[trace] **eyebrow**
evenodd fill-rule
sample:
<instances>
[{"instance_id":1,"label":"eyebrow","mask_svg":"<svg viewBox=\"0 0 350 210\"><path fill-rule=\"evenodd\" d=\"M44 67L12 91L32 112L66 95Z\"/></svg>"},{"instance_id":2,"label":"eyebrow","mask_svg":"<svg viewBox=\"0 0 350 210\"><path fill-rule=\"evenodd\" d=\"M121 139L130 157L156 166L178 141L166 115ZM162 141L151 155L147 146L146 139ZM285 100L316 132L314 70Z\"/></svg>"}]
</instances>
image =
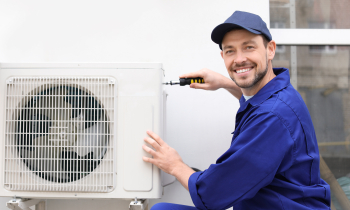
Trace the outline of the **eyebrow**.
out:
<instances>
[{"instance_id":1,"label":"eyebrow","mask_svg":"<svg viewBox=\"0 0 350 210\"><path fill-rule=\"evenodd\" d=\"M254 44L256 45L257 43L255 41L251 40L247 41L242 43L244 44L241 45Z\"/></svg>"},{"instance_id":2,"label":"eyebrow","mask_svg":"<svg viewBox=\"0 0 350 210\"><path fill-rule=\"evenodd\" d=\"M223 50L231 48L233 48L230 44L229 46L225 46L223 49Z\"/></svg>"},{"instance_id":3,"label":"eyebrow","mask_svg":"<svg viewBox=\"0 0 350 210\"><path fill-rule=\"evenodd\" d=\"M255 41L251 40L245 42L243 42L242 45L252 44L257 45L257 43ZM224 50L229 49L234 47L230 45L226 46L222 49Z\"/></svg>"}]
</instances>

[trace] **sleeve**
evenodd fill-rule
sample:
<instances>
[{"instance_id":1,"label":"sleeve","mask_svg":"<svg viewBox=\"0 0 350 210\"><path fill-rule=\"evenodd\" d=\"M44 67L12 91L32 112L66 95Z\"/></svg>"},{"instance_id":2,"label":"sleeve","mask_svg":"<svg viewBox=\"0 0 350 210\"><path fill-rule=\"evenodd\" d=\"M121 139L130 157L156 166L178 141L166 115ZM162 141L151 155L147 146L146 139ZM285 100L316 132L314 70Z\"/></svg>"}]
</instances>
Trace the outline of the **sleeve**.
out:
<instances>
[{"instance_id":1,"label":"sleeve","mask_svg":"<svg viewBox=\"0 0 350 210\"><path fill-rule=\"evenodd\" d=\"M197 172L191 175L188 182L189 190L192 200L195 206L200 209L225 209L230 207L243 200L252 198L260 189L271 183L277 171L289 168L293 162L293 148L294 142L288 129L277 116L270 112L257 114L250 118L242 128L240 133L235 138L230 147L218 160L216 164L212 164L208 169L203 172Z\"/></svg>"}]
</instances>

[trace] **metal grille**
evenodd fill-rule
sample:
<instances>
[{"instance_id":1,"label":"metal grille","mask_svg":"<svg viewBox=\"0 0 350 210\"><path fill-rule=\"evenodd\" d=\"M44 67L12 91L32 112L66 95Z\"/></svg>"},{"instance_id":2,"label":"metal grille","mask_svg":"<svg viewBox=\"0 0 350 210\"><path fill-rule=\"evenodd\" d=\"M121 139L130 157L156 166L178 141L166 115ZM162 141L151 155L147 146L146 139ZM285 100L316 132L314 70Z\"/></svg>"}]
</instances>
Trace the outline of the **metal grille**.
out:
<instances>
[{"instance_id":1,"label":"metal grille","mask_svg":"<svg viewBox=\"0 0 350 210\"><path fill-rule=\"evenodd\" d=\"M7 80L6 111L4 187L8 190L33 191L66 191L89 192L110 192L113 188L113 174L114 104L114 79L109 77L97 78L72 78L14 77Z\"/></svg>"}]
</instances>

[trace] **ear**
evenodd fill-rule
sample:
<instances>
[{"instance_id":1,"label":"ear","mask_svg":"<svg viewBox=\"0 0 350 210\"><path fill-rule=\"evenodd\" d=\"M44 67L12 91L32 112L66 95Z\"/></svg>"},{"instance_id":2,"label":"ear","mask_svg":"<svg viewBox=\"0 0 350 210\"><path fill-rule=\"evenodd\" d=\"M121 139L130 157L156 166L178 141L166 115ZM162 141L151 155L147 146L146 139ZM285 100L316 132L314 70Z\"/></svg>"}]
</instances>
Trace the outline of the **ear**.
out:
<instances>
[{"instance_id":1,"label":"ear","mask_svg":"<svg viewBox=\"0 0 350 210\"><path fill-rule=\"evenodd\" d=\"M267 54L268 60L272 60L274 58L276 49L276 44L274 40L271 40L267 45Z\"/></svg>"},{"instance_id":2,"label":"ear","mask_svg":"<svg viewBox=\"0 0 350 210\"><path fill-rule=\"evenodd\" d=\"M222 59L223 57L223 51L220 52Z\"/></svg>"}]
</instances>

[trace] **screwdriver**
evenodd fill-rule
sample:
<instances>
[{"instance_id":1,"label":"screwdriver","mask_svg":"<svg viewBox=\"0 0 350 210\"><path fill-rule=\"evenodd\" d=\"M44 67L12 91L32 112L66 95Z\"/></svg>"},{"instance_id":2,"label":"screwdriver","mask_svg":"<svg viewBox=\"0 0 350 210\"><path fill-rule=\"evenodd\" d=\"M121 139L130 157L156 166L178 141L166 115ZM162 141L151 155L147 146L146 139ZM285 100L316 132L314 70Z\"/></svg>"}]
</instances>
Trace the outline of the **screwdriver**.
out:
<instances>
[{"instance_id":1,"label":"screwdriver","mask_svg":"<svg viewBox=\"0 0 350 210\"><path fill-rule=\"evenodd\" d=\"M189 85L193 83L205 83L203 79L203 78L198 77L196 78L181 78L178 80L173 80L169 82L164 83L162 84L169 85L177 85L179 84L181 86Z\"/></svg>"}]
</instances>

